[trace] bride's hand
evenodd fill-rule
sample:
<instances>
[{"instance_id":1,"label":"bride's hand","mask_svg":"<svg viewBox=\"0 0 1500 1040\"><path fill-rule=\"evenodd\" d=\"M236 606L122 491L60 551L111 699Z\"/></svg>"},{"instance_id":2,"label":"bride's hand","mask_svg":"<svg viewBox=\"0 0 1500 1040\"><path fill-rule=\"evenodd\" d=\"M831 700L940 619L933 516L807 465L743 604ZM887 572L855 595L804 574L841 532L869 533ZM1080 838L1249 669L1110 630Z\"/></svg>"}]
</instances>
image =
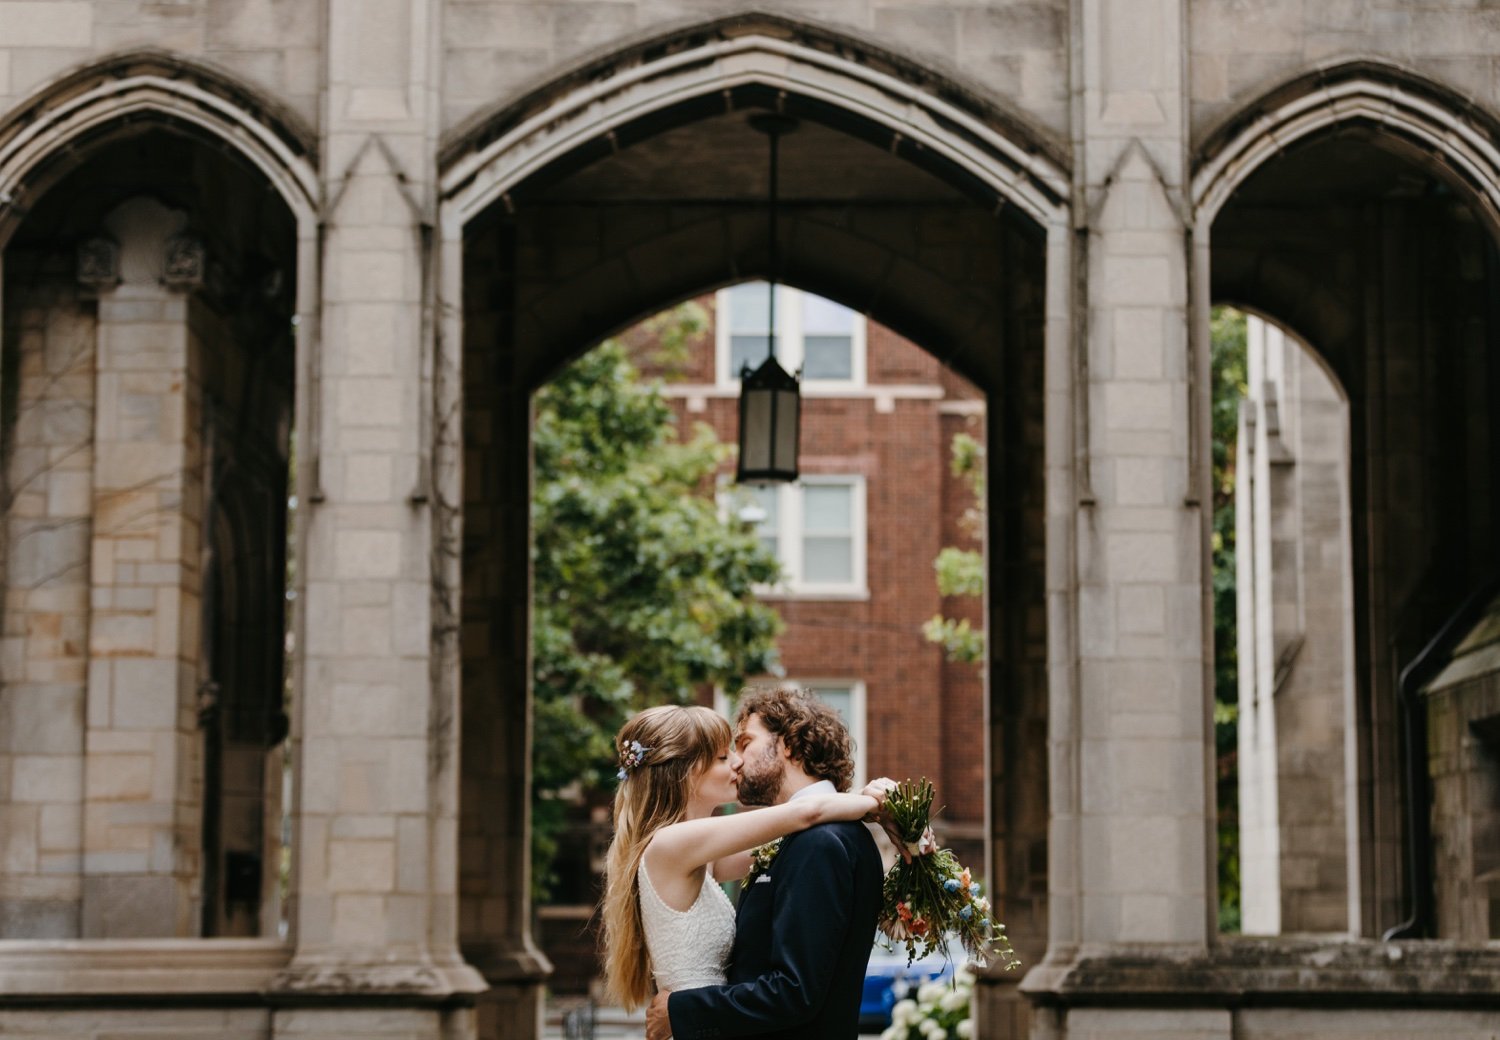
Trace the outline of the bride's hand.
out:
<instances>
[{"instance_id":1,"label":"bride's hand","mask_svg":"<svg viewBox=\"0 0 1500 1040\"><path fill-rule=\"evenodd\" d=\"M877 811L883 807L887 794L898 786L897 782L887 777L880 777L871 781L859 793L864 796L874 798L877 804Z\"/></svg>"},{"instance_id":2,"label":"bride's hand","mask_svg":"<svg viewBox=\"0 0 1500 1040\"><path fill-rule=\"evenodd\" d=\"M881 777L872 781L862 790L861 794L876 799L877 807L865 818L865 822L875 824L880 826L904 860L910 863L910 854L906 851L899 831L884 808L888 793L899 786L897 782L887 777Z\"/></svg>"}]
</instances>

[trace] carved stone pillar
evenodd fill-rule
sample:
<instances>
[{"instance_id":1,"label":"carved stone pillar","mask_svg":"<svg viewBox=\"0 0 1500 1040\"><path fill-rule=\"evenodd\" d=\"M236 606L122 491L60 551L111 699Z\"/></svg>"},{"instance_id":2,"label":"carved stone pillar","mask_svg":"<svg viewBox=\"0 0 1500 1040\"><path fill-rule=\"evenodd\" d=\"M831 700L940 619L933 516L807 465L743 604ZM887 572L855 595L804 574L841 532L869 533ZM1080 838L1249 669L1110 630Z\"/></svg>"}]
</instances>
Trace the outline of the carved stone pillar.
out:
<instances>
[{"instance_id":1,"label":"carved stone pillar","mask_svg":"<svg viewBox=\"0 0 1500 1040\"><path fill-rule=\"evenodd\" d=\"M96 370L89 649L83 829L82 933L86 938L196 935L201 808L199 800L197 710L202 489L201 387L189 317L190 299L166 285L168 241L179 234L186 217L144 197L120 205L105 221L119 249L115 273L106 239L81 254L80 278L99 291Z\"/></svg>"},{"instance_id":2,"label":"carved stone pillar","mask_svg":"<svg viewBox=\"0 0 1500 1040\"><path fill-rule=\"evenodd\" d=\"M1073 576L1077 645L1053 647L1076 663L1076 684L1054 691L1050 940L1048 958L1022 986L1045 1009L1037 1028L1072 1038L1095 1036L1099 1017L1118 1016L1124 1030L1137 1028L1131 1011L1075 1009L1075 1001L1105 1005L1122 997L1088 993L1098 975L1083 965L1121 955L1168 958L1205 949L1213 935L1212 753L1211 678L1207 667L1208 605L1203 571L1207 544L1207 366L1189 352L1189 256L1184 224L1185 8L1172 0L1085 0L1075 5L1075 221L1082 247L1075 308L1080 320L1080 470L1073 489L1076 566ZM1228 1038L1229 1013L1146 1012L1151 1034Z\"/></svg>"},{"instance_id":3,"label":"carved stone pillar","mask_svg":"<svg viewBox=\"0 0 1500 1040\"><path fill-rule=\"evenodd\" d=\"M406 1038L462 1037L442 1008L465 1003L485 985L459 958L457 948L457 705L435 662L432 606L438 591L429 467L432 449L432 363L430 222L437 132L432 48L439 37L439 5L428 0L332 0L326 11L329 50L322 152L334 189L325 212L320 358L311 406L313 427L298 434L308 515L303 571L300 699L293 725L293 753L299 779L294 815L294 958L274 987L285 1000L316 1007L369 1002L400 1010ZM275 1036L349 1035L349 1019L329 1011L285 1013L276 1014Z\"/></svg>"}]
</instances>

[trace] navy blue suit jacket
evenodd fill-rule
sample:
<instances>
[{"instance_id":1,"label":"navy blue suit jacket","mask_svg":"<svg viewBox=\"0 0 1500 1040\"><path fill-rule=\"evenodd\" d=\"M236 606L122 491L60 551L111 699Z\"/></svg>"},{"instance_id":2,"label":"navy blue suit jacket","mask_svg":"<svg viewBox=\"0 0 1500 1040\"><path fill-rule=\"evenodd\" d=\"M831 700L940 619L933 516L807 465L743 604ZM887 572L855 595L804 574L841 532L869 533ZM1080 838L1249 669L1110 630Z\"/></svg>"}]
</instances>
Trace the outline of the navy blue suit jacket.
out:
<instances>
[{"instance_id":1,"label":"navy blue suit jacket","mask_svg":"<svg viewBox=\"0 0 1500 1040\"><path fill-rule=\"evenodd\" d=\"M862 823L840 822L820 825L786 837L768 872L748 884L740 900L726 985L673 992L667 1002L674 1040L756 1037L779 1040L836 1040L856 1037L861 996L881 902L882 864L875 842Z\"/></svg>"}]
</instances>

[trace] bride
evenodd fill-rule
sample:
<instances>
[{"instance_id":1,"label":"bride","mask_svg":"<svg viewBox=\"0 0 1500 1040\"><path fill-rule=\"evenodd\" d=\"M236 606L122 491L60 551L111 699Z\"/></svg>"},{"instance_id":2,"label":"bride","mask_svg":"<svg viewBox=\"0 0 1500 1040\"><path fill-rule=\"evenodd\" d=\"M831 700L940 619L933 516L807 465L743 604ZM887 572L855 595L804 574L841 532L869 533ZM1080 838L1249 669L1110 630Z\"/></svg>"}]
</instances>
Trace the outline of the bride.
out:
<instances>
[{"instance_id":1,"label":"bride","mask_svg":"<svg viewBox=\"0 0 1500 1040\"><path fill-rule=\"evenodd\" d=\"M729 723L708 707L667 705L649 709L633 717L617 734L621 781L614 803L614 837L607 856L603 911L606 981L612 996L630 1010L650 1002L656 989L677 991L724 984L726 963L735 937L735 911L717 882L742 878L750 868L750 849L823 822L859 820L881 808L885 790L877 780L859 794L817 794L750 812L713 816L716 807L737 800L740 762Z\"/></svg>"}]
</instances>

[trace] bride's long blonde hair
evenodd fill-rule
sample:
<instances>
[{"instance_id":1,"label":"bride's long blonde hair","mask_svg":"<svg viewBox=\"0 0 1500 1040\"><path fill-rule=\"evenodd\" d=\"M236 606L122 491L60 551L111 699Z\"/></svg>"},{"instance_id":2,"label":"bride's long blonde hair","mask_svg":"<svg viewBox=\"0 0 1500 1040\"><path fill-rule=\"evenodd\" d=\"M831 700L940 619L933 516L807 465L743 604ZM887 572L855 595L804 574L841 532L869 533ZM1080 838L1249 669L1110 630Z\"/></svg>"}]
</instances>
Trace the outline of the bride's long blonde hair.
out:
<instances>
[{"instance_id":1,"label":"bride's long blonde hair","mask_svg":"<svg viewBox=\"0 0 1500 1040\"><path fill-rule=\"evenodd\" d=\"M685 818L696 774L729 749L733 734L727 721L707 707L666 705L645 710L629 720L616 736L616 749L623 764L636 742L646 749L621 781L614 800L614 832L606 861L603 907L603 944L605 979L610 994L630 1011L649 1002L653 995L652 969L646 946L638 896L637 873L644 851L657 830Z\"/></svg>"}]
</instances>

